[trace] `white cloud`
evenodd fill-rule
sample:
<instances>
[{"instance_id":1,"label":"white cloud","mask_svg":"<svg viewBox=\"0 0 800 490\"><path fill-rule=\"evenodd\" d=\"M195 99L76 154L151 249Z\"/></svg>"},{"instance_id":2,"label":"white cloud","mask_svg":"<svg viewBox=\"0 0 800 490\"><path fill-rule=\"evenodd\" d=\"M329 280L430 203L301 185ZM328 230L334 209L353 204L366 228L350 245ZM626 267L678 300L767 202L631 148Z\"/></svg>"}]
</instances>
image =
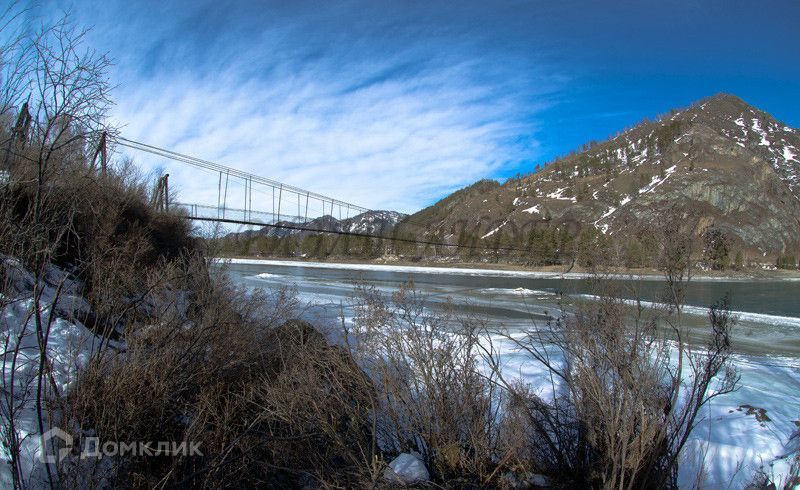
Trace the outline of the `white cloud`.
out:
<instances>
[{"instance_id":1,"label":"white cloud","mask_svg":"<svg viewBox=\"0 0 800 490\"><path fill-rule=\"evenodd\" d=\"M368 207L410 212L480 178L495 175L502 166L536 157L536 113L548 104L543 96L555 87L535 66L520 63L511 55L494 59L470 52L476 39L469 35L459 44L443 33L421 38L425 27L416 24L384 25L377 21L361 34L350 34L347 26L329 26L331 14L297 14L264 23L254 30L247 18L235 17L231 28L216 36L192 28L192 22L208 23L212 20L184 16L165 28L165 16L148 17L140 12L126 26L98 24L94 43L111 42L111 54L121 60L115 74L119 85L114 116L125 137L196 156ZM217 203L217 177L140 153L130 153L146 169L163 166L185 202ZM137 47L119 40L137 38L142 44ZM231 188L233 202L244 200ZM380 30L395 28L394 37Z\"/></svg>"}]
</instances>

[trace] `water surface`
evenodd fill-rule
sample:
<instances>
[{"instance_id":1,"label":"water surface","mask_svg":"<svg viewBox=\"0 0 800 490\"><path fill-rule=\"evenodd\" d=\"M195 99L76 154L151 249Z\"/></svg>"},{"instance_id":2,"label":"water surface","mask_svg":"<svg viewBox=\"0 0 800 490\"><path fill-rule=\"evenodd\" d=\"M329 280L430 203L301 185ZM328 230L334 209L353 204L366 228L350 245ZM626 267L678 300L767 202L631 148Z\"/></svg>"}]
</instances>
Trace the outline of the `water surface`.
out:
<instances>
[{"instance_id":1,"label":"water surface","mask_svg":"<svg viewBox=\"0 0 800 490\"><path fill-rule=\"evenodd\" d=\"M480 315L491 323L510 328L524 328L553 316L598 293L597 284L587 278L539 277L525 277L523 273L446 269L433 269L394 267L354 268L345 264L309 264L301 262L267 261L253 264L233 263L224 265L233 279L250 287L296 287L302 299L318 305L311 310L320 318L332 320L350 303L356 284L367 283L390 293L411 280L431 308L449 300ZM736 351L763 356L784 356L800 358L800 282L769 280L695 280L689 283L685 298L687 324L697 336L708 330L707 309L727 295L737 320L734 335ZM666 293L663 279L653 277L607 281L607 285L616 296L659 304Z\"/></svg>"}]
</instances>

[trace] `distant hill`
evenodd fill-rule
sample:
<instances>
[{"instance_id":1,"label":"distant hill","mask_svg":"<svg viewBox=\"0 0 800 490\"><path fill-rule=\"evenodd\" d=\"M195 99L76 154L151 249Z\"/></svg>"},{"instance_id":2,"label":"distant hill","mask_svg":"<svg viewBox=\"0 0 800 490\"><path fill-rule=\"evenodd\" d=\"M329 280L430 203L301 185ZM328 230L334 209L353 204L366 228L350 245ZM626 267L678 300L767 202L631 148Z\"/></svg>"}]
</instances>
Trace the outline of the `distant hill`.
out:
<instances>
[{"instance_id":1,"label":"distant hill","mask_svg":"<svg viewBox=\"0 0 800 490\"><path fill-rule=\"evenodd\" d=\"M668 216L694 216L703 228L712 227L725 236L731 249L743 252L749 259L770 258L784 254L796 255L800 247L800 133L732 95L719 94L653 121L645 121L609 140L591 145L547 165L540 171L509 180L502 185L494 181L481 180L406 218L404 226L417 230L418 235L456 242L467 232L476 240L484 243L504 235L504 241L523 243L532 230L544 228L566 230L573 234L588 228L613 239L641 238Z\"/></svg>"},{"instance_id":2,"label":"distant hill","mask_svg":"<svg viewBox=\"0 0 800 490\"><path fill-rule=\"evenodd\" d=\"M280 225L307 228L311 230L345 232L372 235L388 235L396 224L408 215L393 211L378 211L368 211L350 218L340 220L328 215L313 219L305 223L300 223L285 221L276 224ZM315 234L314 232L290 229L291 228L264 227L258 230L250 230L228 235L229 237L248 238L259 236L274 238L296 237L301 238Z\"/></svg>"}]
</instances>

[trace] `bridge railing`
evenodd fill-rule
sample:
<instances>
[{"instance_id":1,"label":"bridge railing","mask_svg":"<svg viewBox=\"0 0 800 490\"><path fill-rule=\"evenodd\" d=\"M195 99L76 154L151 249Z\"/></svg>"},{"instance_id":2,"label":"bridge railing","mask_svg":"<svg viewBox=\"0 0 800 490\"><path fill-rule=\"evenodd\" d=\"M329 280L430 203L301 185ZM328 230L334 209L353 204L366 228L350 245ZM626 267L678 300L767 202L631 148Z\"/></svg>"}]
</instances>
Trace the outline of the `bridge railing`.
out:
<instances>
[{"instance_id":1,"label":"bridge railing","mask_svg":"<svg viewBox=\"0 0 800 490\"><path fill-rule=\"evenodd\" d=\"M227 220L257 224L272 225L280 223L289 223L302 224L306 222L306 218L302 216L281 214L281 215L269 212L258 211L247 209L224 207L220 207L209 205L175 202L170 205L179 208L186 212L189 218L198 218Z\"/></svg>"}]
</instances>

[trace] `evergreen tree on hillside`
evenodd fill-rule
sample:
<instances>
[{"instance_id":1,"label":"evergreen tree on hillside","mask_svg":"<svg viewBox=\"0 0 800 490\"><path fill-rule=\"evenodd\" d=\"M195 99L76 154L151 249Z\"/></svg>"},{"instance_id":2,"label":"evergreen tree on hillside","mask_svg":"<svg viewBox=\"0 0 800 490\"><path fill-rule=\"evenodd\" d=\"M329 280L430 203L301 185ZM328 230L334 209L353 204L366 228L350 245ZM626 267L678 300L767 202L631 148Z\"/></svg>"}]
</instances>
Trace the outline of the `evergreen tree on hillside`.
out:
<instances>
[{"instance_id":1,"label":"evergreen tree on hillside","mask_svg":"<svg viewBox=\"0 0 800 490\"><path fill-rule=\"evenodd\" d=\"M704 233L704 242L705 246L704 255L706 260L714 270L725 270L730 264L730 246L728 237L720 230L714 227L708 227Z\"/></svg>"},{"instance_id":2,"label":"evergreen tree on hillside","mask_svg":"<svg viewBox=\"0 0 800 490\"><path fill-rule=\"evenodd\" d=\"M624 265L628 268L639 268L645 266L646 260L645 250L639 239L633 238L625 244L624 253Z\"/></svg>"},{"instance_id":3,"label":"evergreen tree on hillside","mask_svg":"<svg viewBox=\"0 0 800 490\"><path fill-rule=\"evenodd\" d=\"M776 261L776 267L779 269L797 269L797 263L794 255L779 255Z\"/></svg>"},{"instance_id":4,"label":"evergreen tree on hillside","mask_svg":"<svg viewBox=\"0 0 800 490\"><path fill-rule=\"evenodd\" d=\"M736 270L740 270L743 268L744 264L744 259L741 250L740 250L736 252L736 253L734 261L734 267Z\"/></svg>"}]
</instances>

